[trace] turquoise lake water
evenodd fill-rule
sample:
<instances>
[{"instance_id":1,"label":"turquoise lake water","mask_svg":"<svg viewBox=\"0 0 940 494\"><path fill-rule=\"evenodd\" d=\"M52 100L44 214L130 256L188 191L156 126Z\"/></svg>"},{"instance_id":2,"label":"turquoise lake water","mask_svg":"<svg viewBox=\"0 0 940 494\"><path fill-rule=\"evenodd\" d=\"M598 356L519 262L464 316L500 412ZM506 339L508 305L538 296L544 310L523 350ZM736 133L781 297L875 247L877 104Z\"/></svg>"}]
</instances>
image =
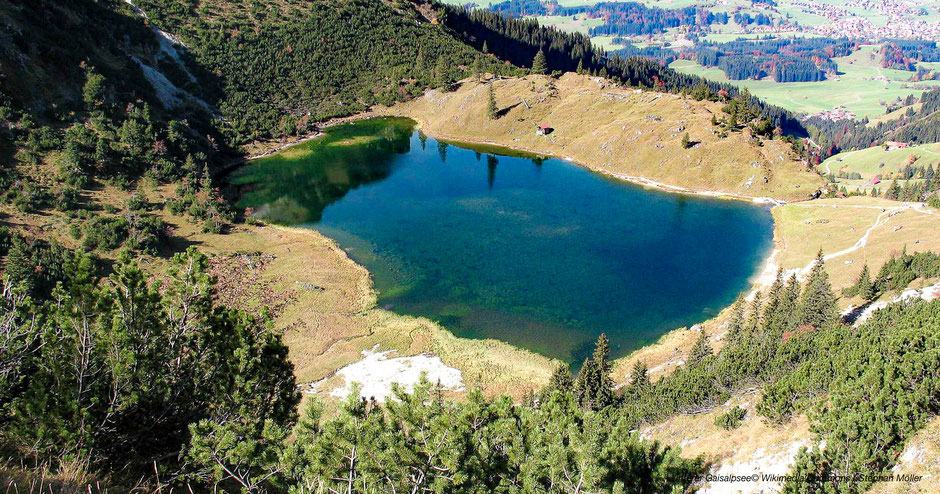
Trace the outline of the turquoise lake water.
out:
<instances>
[{"instance_id":1,"label":"turquoise lake water","mask_svg":"<svg viewBox=\"0 0 940 494\"><path fill-rule=\"evenodd\" d=\"M400 313L431 318L461 337L494 338L576 364L586 357L599 333L607 332L615 357L652 342L666 331L706 320L731 303L746 287L772 246L772 220L769 210L741 202L664 193L607 178L560 159L542 159L499 148L467 146L437 141L414 131L412 121L404 119L372 119L328 130L327 135L241 168L231 178L242 190L240 206L253 208L253 215L268 221L315 229L336 240L349 256L372 272L381 307Z\"/></svg>"}]
</instances>

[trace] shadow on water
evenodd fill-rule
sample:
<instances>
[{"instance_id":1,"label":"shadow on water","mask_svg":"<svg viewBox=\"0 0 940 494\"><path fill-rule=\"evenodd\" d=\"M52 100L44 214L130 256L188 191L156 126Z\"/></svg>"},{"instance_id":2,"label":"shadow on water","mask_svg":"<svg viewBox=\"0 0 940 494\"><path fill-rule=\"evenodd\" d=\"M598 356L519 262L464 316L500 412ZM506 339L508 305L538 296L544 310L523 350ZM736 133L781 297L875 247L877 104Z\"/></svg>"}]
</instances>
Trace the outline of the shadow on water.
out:
<instances>
[{"instance_id":1,"label":"shadow on water","mask_svg":"<svg viewBox=\"0 0 940 494\"><path fill-rule=\"evenodd\" d=\"M241 208L256 205L250 216L280 224L294 224L315 223L321 220L324 208L343 198L349 191L361 186L388 178L393 171L394 156L410 152L414 122L408 119L370 119L358 123L328 129L324 136L290 148L274 156L256 161L234 173L231 182L239 187ZM447 150L441 152L442 160Z\"/></svg>"}]
</instances>

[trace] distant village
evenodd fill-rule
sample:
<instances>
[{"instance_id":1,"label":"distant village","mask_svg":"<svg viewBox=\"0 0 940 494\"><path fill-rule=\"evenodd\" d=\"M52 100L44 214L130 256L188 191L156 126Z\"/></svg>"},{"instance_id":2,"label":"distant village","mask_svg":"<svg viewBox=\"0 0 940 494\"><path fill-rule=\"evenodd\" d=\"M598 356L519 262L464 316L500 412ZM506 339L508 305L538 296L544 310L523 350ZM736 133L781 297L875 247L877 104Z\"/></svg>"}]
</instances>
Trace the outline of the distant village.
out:
<instances>
[{"instance_id":1,"label":"distant village","mask_svg":"<svg viewBox=\"0 0 940 494\"><path fill-rule=\"evenodd\" d=\"M857 117L855 113L847 110L844 106L840 105L831 110L828 110L813 114L806 115L803 119L804 121L814 117L817 117L826 120L836 121L847 120L853 120Z\"/></svg>"},{"instance_id":2,"label":"distant village","mask_svg":"<svg viewBox=\"0 0 940 494\"><path fill-rule=\"evenodd\" d=\"M816 33L824 36L874 40L889 39L920 39L931 40L940 39L940 23L930 23L918 18L925 11L898 0L854 0L845 4L846 7L875 12L888 17L888 22L880 26L843 7L810 0L793 1L794 6L800 7L803 12L833 20L813 29Z\"/></svg>"}]
</instances>

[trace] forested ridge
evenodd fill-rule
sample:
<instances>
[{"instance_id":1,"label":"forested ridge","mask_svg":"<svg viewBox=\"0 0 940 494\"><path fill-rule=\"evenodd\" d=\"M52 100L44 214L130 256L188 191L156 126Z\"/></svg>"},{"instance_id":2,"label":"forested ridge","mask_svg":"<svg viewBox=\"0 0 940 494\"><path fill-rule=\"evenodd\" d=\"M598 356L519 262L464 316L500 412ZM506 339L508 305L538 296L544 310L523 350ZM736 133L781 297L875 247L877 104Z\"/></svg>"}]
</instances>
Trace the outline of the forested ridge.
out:
<instances>
[{"instance_id":1,"label":"forested ridge","mask_svg":"<svg viewBox=\"0 0 940 494\"><path fill-rule=\"evenodd\" d=\"M593 45L589 36L578 33L568 33L540 26L533 18L522 19L508 18L495 12L478 9L472 10L460 7L445 6L444 24L460 35L472 46L497 54L501 58L521 67L531 67L531 62L540 51L545 58L547 71L574 71L607 77L623 85L696 95L697 99L707 98L717 100L719 93L735 97L746 93L750 106L770 120L773 127L780 127L783 132L796 136L805 136L805 130L799 120L786 110L763 102L731 84L708 81L698 77L679 73L669 68L660 60L648 58L631 50L609 54Z\"/></svg>"},{"instance_id":2,"label":"forested ridge","mask_svg":"<svg viewBox=\"0 0 940 494\"><path fill-rule=\"evenodd\" d=\"M393 2L369 2L362 0L319 0L311 2L290 1L275 5L215 0L190 5L176 0L142 0L138 3L159 26L183 38L193 56L188 62L193 72L207 74L211 83L204 86L199 94L217 105L224 117L221 127L236 144L254 139L304 133L313 122L360 112L375 104L389 104L422 94L427 88L444 87L471 75L486 72L508 75L524 73L515 68L531 68L537 52L544 52L549 72L582 70L611 78L629 86L675 91L700 85L701 79L677 73L652 60L629 53L608 55L593 46L589 37L540 26L532 19L511 19L497 13L451 6L425 0L401 0ZM783 110L753 99L777 127L802 135L799 123ZM736 95L734 86L710 83L714 91L723 89Z\"/></svg>"},{"instance_id":3,"label":"forested ridge","mask_svg":"<svg viewBox=\"0 0 940 494\"><path fill-rule=\"evenodd\" d=\"M776 82L801 82L826 80L827 74L835 74L838 68L832 58L846 56L857 50L857 43L846 39L810 38L782 39L739 40L723 43L704 42L699 41L694 48L682 54L682 58L692 58L701 65L720 68L731 80L752 79L760 79L769 76Z\"/></svg>"},{"instance_id":4,"label":"forested ridge","mask_svg":"<svg viewBox=\"0 0 940 494\"><path fill-rule=\"evenodd\" d=\"M856 150L878 145L888 140L921 144L940 142L940 126L938 120L940 109L940 89L933 89L924 93L919 99L911 95L904 101L907 111L897 119L879 122L871 126L868 119L857 121L834 121L817 118L807 119L806 124L810 137L819 145L819 158L823 159L843 151ZM913 108L914 103L922 103L918 110Z\"/></svg>"},{"instance_id":5,"label":"forested ridge","mask_svg":"<svg viewBox=\"0 0 940 494\"><path fill-rule=\"evenodd\" d=\"M694 6L667 9L652 7L636 2L602 2L590 5L563 7L556 2L543 2L535 0L509 0L491 5L488 10L514 17L545 15L567 16L580 15L605 20L602 25L591 28L588 34L592 36L612 35L617 36L650 35L664 32L668 29L682 26L694 30L714 24L727 24L730 18L727 12L712 12L703 8ZM745 18L738 14L737 19L743 24L751 17ZM761 24L766 20L766 16L761 16Z\"/></svg>"}]
</instances>

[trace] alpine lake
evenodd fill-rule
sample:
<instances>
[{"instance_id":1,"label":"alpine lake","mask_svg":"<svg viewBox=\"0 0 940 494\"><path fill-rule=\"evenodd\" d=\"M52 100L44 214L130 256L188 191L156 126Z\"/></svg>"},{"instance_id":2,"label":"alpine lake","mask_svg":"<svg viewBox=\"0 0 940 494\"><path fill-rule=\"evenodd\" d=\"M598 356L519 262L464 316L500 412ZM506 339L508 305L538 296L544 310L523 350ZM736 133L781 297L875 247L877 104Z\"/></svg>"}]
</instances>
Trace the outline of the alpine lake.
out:
<instances>
[{"instance_id":1,"label":"alpine lake","mask_svg":"<svg viewBox=\"0 0 940 494\"><path fill-rule=\"evenodd\" d=\"M379 306L398 313L429 318L461 337L496 339L577 365L590 354L598 334L607 333L615 358L652 342L669 330L702 322L735 301L772 247L772 216L767 208L737 201L662 192L609 178L560 159L548 159L503 148L446 142L425 137L408 118L375 118L327 129L324 135L245 165L230 177L240 190L240 205L264 221L316 230L336 241L354 261L366 267L373 276Z\"/></svg>"}]
</instances>

